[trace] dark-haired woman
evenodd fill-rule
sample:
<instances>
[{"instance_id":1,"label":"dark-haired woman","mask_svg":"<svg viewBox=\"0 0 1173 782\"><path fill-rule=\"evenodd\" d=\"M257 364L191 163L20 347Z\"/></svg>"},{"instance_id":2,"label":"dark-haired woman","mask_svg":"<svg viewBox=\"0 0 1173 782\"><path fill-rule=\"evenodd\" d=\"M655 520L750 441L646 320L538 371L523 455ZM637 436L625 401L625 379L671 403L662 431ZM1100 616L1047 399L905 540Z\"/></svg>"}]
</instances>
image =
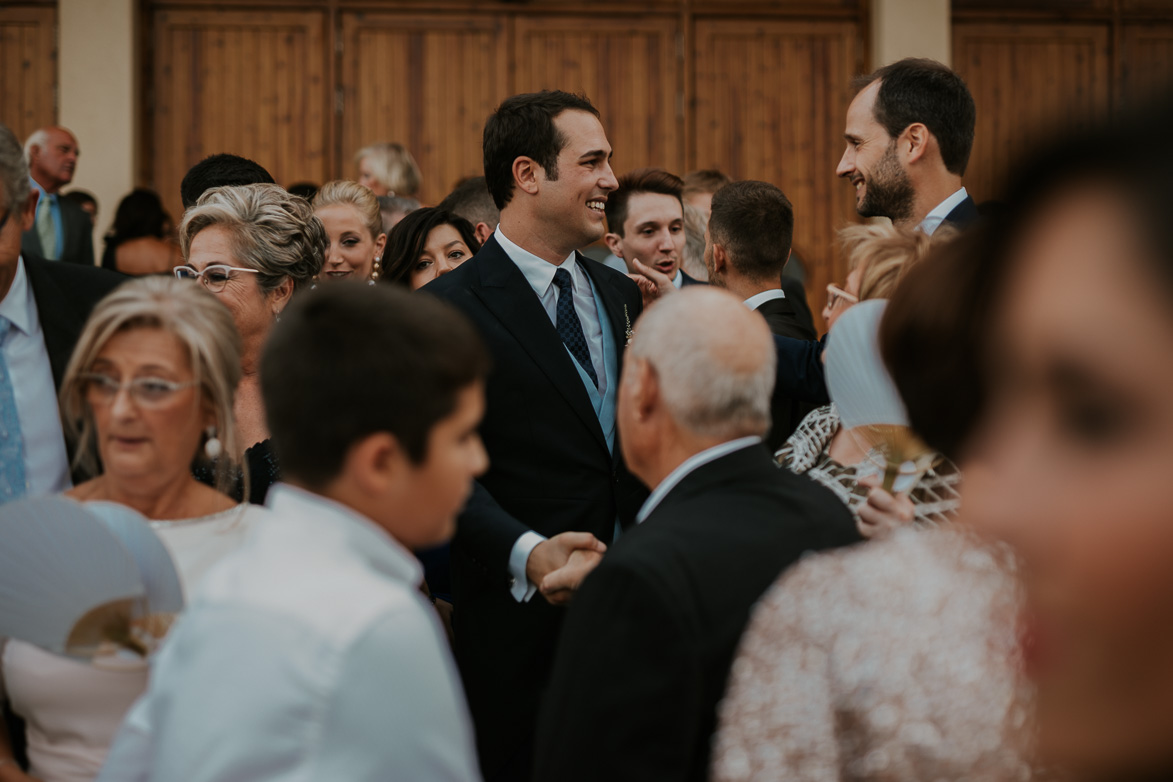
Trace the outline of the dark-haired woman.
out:
<instances>
[{"instance_id":1,"label":"dark-haired woman","mask_svg":"<svg viewBox=\"0 0 1173 782\"><path fill-rule=\"evenodd\" d=\"M412 212L402 219L389 234L384 259L384 273L381 279L417 290L434 279L454 269L474 255L480 248L472 223L450 212L437 208L423 208Z\"/></svg>"},{"instance_id":2,"label":"dark-haired woman","mask_svg":"<svg viewBox=\"0 0 1173 782\"><path fill-rule=\"evenodd\" d=\"M153 190L139 188L123 198L117 209L113 225L105 240L106 244L102 259L102 267L137 276L152 274L169 274L172 268L182 262L179 246L171 237L173 224L159 197Z\"/></svg>"}]
</instances>

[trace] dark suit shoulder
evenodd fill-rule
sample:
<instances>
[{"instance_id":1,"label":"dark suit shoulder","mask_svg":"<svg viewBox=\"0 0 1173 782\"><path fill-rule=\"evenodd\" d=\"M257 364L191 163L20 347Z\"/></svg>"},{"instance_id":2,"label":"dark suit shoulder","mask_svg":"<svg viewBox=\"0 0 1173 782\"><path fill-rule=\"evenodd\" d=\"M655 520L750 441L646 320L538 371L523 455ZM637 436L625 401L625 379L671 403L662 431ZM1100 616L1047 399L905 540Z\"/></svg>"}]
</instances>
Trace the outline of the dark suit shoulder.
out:
<instances>
[{"instance_id":1,"label":"dark suit shoulder","mask_svg":"<svg viewBox=\"0 0 1173 782\"><path fill-rule=\"evenodd\" d=\"M34 295L41 296L47 283L53 285L63 294L76 303L86 303L91 306L128 279L125 275L96 267L79 264L63 263L59 261L47 261L27 253L21 253Z\"/></svg>"}]
</instances>

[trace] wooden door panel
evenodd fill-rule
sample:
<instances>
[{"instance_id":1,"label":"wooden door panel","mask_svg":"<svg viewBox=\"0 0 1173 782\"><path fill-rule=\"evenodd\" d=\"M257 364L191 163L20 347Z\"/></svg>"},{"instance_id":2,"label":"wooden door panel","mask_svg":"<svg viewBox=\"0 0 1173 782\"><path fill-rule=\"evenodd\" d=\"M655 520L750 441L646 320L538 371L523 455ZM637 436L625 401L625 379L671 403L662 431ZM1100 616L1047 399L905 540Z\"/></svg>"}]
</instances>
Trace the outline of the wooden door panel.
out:
<instances>
[{"instance_id":1,"label":"wooden door panel","mask_svg":"<svg viewBox=\"0 0 1173 782\"><path fill-rule=\"evenodd\" d=\"M154 99L150 180L177 221L182 212L178 189L183 176L192 165L210 154L229 152L258 161L283 186L306 180L320 183L328 177L330 164L329 143L330 89L327 76L326 19L322 12L255 12L208 10L156 12L153 25Z\"/></svg>"},{"instance_id":2,"label":"wooden door panel","mask_svg":"<svg viewBox=\"0 0 1173 782\"><path fill-rule=\"evenodd\" d=\"M529 92L544 89L558 89L585 94L599 110L614 152L613 165L617 174L646 166L660 167L680 173L684 163L682 107L680 103L682 80L677 54L678 22L676 17L601 18L569 16L545 17L525 15L515 19L514 92Z\"/></svg>"},{"instance_id":3,"label":"wooden door panel","mask_svg":"<svg viewBox=\"0 0 1173 782\"><path fill-rule=\"evenodd\" d=\"M420 198L426 204L440 201L461 177L483 174L481 137L485 119L508 94L506 24L500 17L487 15L435 16L348 13L342 16L343 63L341 72L344 100L339 175L353 179L357 174L352 155L365 144L394 141L405 145L416 159L422 174Z\"/></svg>"},{"instance_id":4,"label":"wooden door panel","mask_svg":"<svg viewBox=\"0 0 1173 782\"><path fill-rule=\"evenodd\" d=\"M697 20L695 37L696 91L693 135L696 147L691 167L721 169L736 179L758 179L778 185L793 202L796 220L794 246L807 265L808 292L814 313L820 312L825 284L846 278L835 251L835 230L855 218L853 194L846 183L837 179L834 172L842 152L846 109L850 100L849 81L861 67L860 28L856 23Z\"/></svg>"},{"instance_id":5,"label":"wooden door panel","mask_svg":"<svg viewBox=\"0 0 1173 782\"><path fill-rule=\"evenodd\" d=\"M1120 91L1121 104L1130 105L1160 97L1167 98L1173 86L1173 26L1165 24L1124 25L1122 37L1122 59Z\"/></svg>"},{"instance_id":6,"label":"wooden door panel","mask_svg":"<svg viewBox=\"0 0 1173 782\"><path fill-rule=\"evenodd\" d=\"M56 9L51 7L0 8L0 121L7 125L22 143L34 130L56 122L57 55L56 46Z\"/></svg>"},{"instance_id":7,"label":"wooden door panel","mask_svg":"<svg viewBox=\"0 0 1173 782\"><path fill-rule=\"evenodd\" d=\"M1109 108L1110 61L1108 56L1109 30L1106 24L1007 24L956 23L953 32L954 69L965 79L975 99L977 115L974 149L965 178L966 187L978 202L997 197L1010 169L1023 154L1055 132L1083 126L1091 120L1105 116Z\"/></svg>"}]
</instances>

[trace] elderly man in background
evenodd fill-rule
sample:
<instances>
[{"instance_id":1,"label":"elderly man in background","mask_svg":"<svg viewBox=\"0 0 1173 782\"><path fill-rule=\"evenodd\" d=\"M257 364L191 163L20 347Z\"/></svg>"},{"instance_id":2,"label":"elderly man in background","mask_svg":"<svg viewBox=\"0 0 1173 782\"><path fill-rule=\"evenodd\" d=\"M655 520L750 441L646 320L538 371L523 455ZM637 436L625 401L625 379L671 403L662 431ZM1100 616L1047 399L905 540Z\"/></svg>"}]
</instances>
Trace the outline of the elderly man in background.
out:
<instances>
[{"instance_id":1,"label":"elderly man in background","mask_svg":"<svg viewBox=\"0 0 1173 782\"><path fill-rule=\"evenodd\" d=\"M770 401L775 372L774 347L766 323L732 294L698 285L661 301L639 321L624 365L619 393L620 444L631 471L653 490L637 516L637 526L625 534L584 581L570 609L559 644L539 726L535 780L704 780L718 706L736 647L754 603L783 570L805 553L859 541L852 519L829 491L777 469L761 442L770 422Z\"/></svg>"},{"instance_id":2,"label":"elderly man in background","mask_svg":"<svg viewBox=\"0 0 1173 782\"><path fill-rule=\"evenodd\" d=\"M39 194L34 223L22 233L21 252L50 260L57 260L86 265L94 265L94 253L92 241L93 224L90 218L80 206L70 200L58 197L61 189L73 180L79 154L78 141L71 132L62 127L50 126L35 131L27 140L24 147L31 185Z\"/></svg>"}]
</instances>

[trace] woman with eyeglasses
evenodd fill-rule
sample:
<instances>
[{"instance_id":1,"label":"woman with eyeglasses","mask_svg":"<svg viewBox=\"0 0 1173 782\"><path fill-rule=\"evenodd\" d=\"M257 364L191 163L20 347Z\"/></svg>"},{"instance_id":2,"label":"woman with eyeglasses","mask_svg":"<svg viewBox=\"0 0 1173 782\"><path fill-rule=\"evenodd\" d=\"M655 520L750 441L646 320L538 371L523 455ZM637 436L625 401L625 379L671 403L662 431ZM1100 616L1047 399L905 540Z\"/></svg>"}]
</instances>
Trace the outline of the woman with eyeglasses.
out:
<instances>
[{"instance_id":1,"label":"woman with eyeglasses","mask_svg":"<svg viewBox=\"0 0 1173 782\"><path fill-rule=\"evenodd\" d=\"M833 491L853 511L861 534L871 539L909 522L933 523L948 519L957 510L959 474L953 464L944 458L920 475L913 486L894 494L884 491L874 479L860 479L871 471L870 448L858 433L840 426L839 414L833 404L816 409L807 416L775 456L780 465L797 474L805 474ZM953 234L943 230L933 239L921 232L880 225L851 226L840 232L840 241L850 269L845 286L828 285L828 302L822 313L834 342L833 325L844 312L859 301L888 298L907 272L927 256L931 247L947 242Z\"/></svg>"},{"instance_id":2,"label":"woman with eyeglasses","mask_svg":"<svg viewBox=\"0 0 1173 782\"><path fill-rule=\"evenodd\" d=\"M231 313L241 341L241 377L236 392L234 415L239 436L236 449L227 452L230 457L248 465L250 477L248 495L251 502L262 503L270 485L278 479L279 469L269 444L258 376L259 354L271 327L296 291L308 288L321 269L330 243L325 229L305 200L272 183L210 189L184 216L179 233L185 264L175 269L176 276L199 283L225 305ZM244 496L239 489L233 496Z\"/></svg>"},{"instance_id":3,"label":"woman with eyeglasses","mask_svg":"<svg viewBox=\"0 0 1173 782\"><path fill-rule=\"evenodd\" d=\"M187 595L209 567L239 545L250 526L269 512L257 506L239 504L225 493L236 475L223 454L238 450L238 435L234 422L233 395L241 374L239 338L228 311L198 287L165 277L150 277L126 283L97 304L78 342L61 384L60 400L65 433L75 447L75 469L90 477L65 494L79 501L107 501L127 505L147 517L172 556ZM18 641L0 639L0 693L25 723L31 777L46 782L78 782L95 778L124 714L147 686L147 662L113 654L86 664L53 655ZM4 726L0 724L0 781L28 780L14 762ZM192 463L217 464L218 489L199 482L192 476Z\"/></svg>"}]
</instances>

